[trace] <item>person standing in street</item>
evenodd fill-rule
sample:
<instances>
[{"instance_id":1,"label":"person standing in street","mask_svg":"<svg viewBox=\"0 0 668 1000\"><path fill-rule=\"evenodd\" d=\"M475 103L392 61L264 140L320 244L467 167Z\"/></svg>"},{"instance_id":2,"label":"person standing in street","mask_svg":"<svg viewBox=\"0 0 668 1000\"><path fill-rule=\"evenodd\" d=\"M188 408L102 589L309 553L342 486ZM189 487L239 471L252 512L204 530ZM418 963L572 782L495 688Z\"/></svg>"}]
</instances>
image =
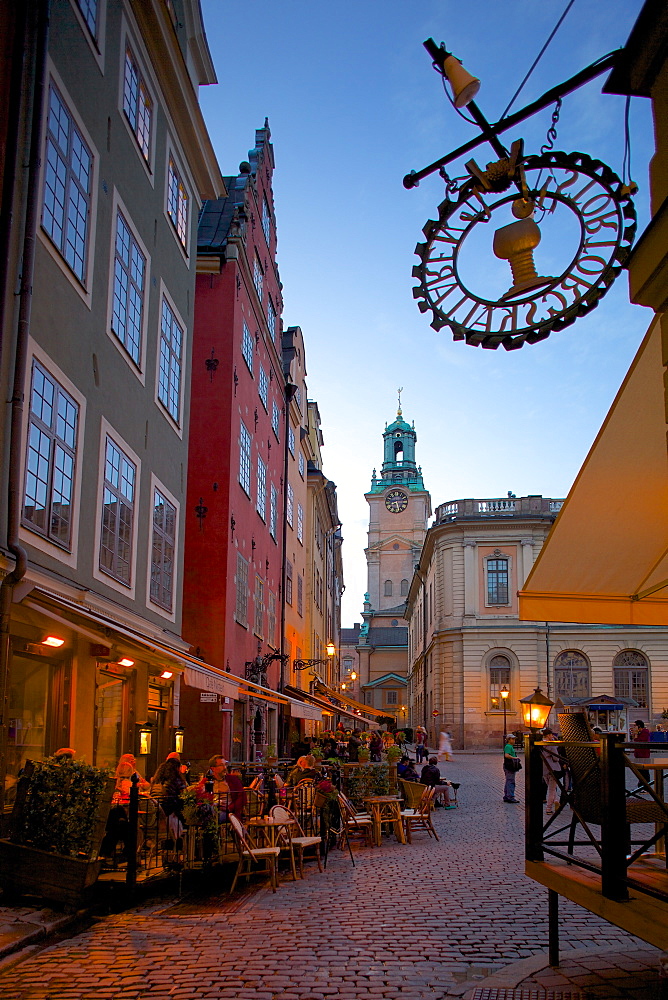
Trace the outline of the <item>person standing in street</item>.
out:
<instances>
[{"instance_id":1,"label":"person standing in street","mask_svg":"<svg viewBox=\"0 0 668 1000\"><path fill-rule=\"evenodd\" d=\"M650 733L644 721L639 719L634 724L634 732L632 732L632 741L639 743L650 743ZM634 758L644 760L651 757L651 752L648 747L634 750ZM650 771L646 768L638 766L638 771L645 782L649 783L651 779Z\"/></svg>"},{"instance_id":2,"label":"person standing in street","mask_svg":"<svg viewBox=\"0 0 668 1000\"><path fill-rule=\"evenodd\" d=\"M415 739L415 745L416 763L422 763L428 756L428 752L426 744L426 731L423 726L418 726L416 730Z\"/></svg>"},{"instance_id":3,"label":"person standing in street","mask_svg":"<svg viewBox=\"0 0 668 1000\"><path fill-rule=\"evenodd\" d=\"M519 801L515 796L515 791L516 773L522 767L515 751L514 742L514 734L511 733L506 735L506 742L504 748L504 759L503 763L505 782L504 786L503 801L507 803L518 803Z\"/></svg>"}]
</instances>

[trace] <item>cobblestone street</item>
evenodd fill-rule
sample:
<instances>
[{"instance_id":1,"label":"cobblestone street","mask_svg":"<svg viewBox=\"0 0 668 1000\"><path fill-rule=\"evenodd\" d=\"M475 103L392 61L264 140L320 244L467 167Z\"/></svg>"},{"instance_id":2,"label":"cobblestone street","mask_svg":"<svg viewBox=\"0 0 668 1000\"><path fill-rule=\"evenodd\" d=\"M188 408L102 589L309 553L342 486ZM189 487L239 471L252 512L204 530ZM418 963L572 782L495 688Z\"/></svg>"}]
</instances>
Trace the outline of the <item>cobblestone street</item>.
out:
<instances>
[{"instance_id":1,"label":"cobblestone street","mask_svg":"<svg viewBox=\"0 0 668 1000\"><path fill-rule=\"evenodd\" d=\"M116 998L120 1000L214 998L237 1000L310 1000L397 997L408 1000L462 996L479 981L503 967L547 952L547 892L523 876L523 807L502 803L502 773L499 755L459 755L445 769L449 777L460 782L460 808L434 813L439 842L417 833L411 847L385 838L381 849L354 849L355 868L346 853L332 852L324 875L309 862L305 880L294 883L284 877L277 895L261 887L230 901L226 893L207 898L164 899L102 920L75 938L52 945L0 973L0 1000L70 1000ZM562 899L560 931L563 957L578 948L605 947L640 957L640 965L655 965L659 954L652 948ZM517 794L523 799L521 774ZM533 987L540 981L526 973Z\"/></svg>"}]
</instances>

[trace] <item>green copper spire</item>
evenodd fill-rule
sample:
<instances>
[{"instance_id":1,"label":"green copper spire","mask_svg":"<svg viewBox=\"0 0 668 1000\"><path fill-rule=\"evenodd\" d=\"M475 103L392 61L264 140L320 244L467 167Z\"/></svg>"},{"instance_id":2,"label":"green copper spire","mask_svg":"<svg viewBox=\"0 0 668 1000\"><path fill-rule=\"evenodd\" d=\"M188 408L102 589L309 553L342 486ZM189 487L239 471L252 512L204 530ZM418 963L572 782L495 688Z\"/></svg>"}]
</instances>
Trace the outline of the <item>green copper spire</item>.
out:
<instances>
[{"instance_id":1,"label":"green copper spire","mask_svg":"<svg viewBox=\"0 0 668 1000\"><path fill-rule=\"evenodd\" d=\"M399 403L395 420L385 427L383 434L384 444L384 457L380 477L376 477L376 469L373 473L370 492L381 492L390 485L400 484L412 490L424 490L421 469L415 463L415 445L417 437L414 426L407 423L403 418L401 406L401 393L403 389L398 389Z\"/></svg>"}]
</instances>

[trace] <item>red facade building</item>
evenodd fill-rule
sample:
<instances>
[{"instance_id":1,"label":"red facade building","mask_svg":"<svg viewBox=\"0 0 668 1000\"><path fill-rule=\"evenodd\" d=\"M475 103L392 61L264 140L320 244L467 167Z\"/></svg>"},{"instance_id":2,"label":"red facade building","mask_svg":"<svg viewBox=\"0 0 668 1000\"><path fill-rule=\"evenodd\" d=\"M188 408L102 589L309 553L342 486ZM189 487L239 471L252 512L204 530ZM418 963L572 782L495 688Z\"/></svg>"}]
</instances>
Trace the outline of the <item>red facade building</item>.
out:
<instances>
[{"instance_id":1,"label":"red facade building","mask_svg":"<svg viewBox=\"0 0 668 1000\"><path fill-rule=\"evenodd\" d=\"M237 176L226 178L227 198L205 202L200 216L194 329L184 576L183 634L202 660L241 677L240 685L187 671L180 692L181 719L186 730L187 756L202 760L217 752L237 760L254 758L259 749L278 740L278 702L243 683L247 679L276 690L281 682L280 598L283 569L284 492L287 457L286 422L286 384L281 353L281 288L276 261L276 233L272 188L274 158L267 121Z\"/></svg>"}]
</instances>

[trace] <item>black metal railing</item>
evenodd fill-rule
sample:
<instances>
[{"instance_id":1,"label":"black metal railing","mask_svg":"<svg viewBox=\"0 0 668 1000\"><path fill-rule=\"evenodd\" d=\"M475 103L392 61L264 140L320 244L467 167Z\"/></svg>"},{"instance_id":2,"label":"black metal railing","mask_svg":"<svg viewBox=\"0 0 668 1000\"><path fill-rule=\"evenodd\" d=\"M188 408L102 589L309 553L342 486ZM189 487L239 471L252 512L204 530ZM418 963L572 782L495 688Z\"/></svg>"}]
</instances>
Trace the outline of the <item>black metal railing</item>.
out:
<instances>
[{"instance_id":1,"label":"black metal railing","mask_svg":"<svg viewBox=\"0 0 668 1000\"><path fill-rule=\"evenodd\" d=\"M662 753L657 744L624 743L617 734L604 733L598 742L568 740L543 742L530 735L525 736L526 858L530 861L544 861L547 855L601 875L601 895L614 900L627 900L629 887L668 902L668 877L643 881L633 869L634 864L651 850L665 849L664 839L668 831L668 804L663 793L663 768L652 763L651 759L637 759L632 755L639 750ZM558 789L559 806L553 814L543 817L543 781L545 760L553 772ZM555 753L561 764L554 768Z\"/></svg>"}]
</instances>

